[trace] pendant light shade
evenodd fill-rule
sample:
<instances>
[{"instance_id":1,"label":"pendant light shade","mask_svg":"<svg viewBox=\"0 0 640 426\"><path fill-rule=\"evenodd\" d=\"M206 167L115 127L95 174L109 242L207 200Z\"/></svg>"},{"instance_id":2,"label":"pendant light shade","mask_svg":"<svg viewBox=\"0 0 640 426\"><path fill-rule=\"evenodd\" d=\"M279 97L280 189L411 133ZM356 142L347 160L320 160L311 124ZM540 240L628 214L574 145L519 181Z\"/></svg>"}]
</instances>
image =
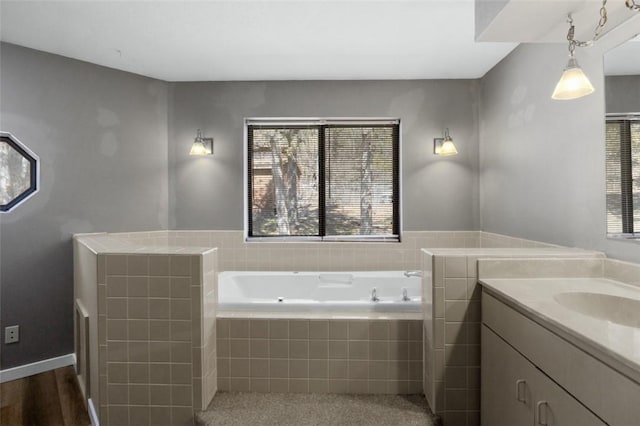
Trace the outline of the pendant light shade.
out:
<instances>
[{"instance_id":1,"label":"pendant light shade","mask_svg":"<svg viewBox=\"0 0 640 426\"><path fill-rule=\"evenodd\" d=\"M593 86L578 64L576 58L570 55L568 63L559 81L556 86L552 96L553 100L570 100L579 98L590 94L594 92L594 88Z\"/></svg>"}]
</instances>

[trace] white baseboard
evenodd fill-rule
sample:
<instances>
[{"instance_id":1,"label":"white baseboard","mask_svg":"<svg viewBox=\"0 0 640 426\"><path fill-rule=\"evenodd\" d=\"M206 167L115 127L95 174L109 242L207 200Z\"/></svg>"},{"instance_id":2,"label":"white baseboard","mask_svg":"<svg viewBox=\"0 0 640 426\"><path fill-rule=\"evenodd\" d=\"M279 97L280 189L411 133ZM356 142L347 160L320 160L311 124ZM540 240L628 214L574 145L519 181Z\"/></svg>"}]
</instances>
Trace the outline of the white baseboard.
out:
<instances>
[{"instance_id":1,"label":"white baseboard","mask_svg":"<svg viewBox=\"0 0 640 426\"><path fill-rule=\"evenodd\" d=\"M89 398L88 401L88 411L92 426L99 426L99 422L98 418L93 402L91 398Z\"/></svg>"},{"instance_id":2,"label":"white baseboard","mask_svg":"<svg viewBox=\"0 0 640 426\"><path fill-rule=\"evenodd\" d=\"M16 367L3 370L0 370L0 383L2 383L26 377L59 368L75 364L75 354L69 354L32 363Z\"/></svg>"}]
</instances>

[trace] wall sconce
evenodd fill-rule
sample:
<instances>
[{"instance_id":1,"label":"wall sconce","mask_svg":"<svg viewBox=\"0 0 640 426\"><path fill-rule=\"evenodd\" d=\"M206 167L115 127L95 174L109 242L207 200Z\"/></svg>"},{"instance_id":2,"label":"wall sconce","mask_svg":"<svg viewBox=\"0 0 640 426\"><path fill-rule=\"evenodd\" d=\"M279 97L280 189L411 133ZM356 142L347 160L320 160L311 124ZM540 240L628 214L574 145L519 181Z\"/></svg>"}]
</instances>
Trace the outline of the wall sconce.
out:
<instances>
[{"instance_id":1,"label":"wall sconce","mask_svg":"<svg viewBox=\"0 0 640 426\"><path fill-rule=\"evenodd\" d=\"M442 156L446 156L457 155L458 153L452 139L449 134L449 130L447 127L445 130L444 138L434 138L434 154Z\"/></svg>"},{"instance_id":2,"label":"wall sconce","mask_svg":"<svg viewBox=\"0 0 640 426\"><path fill-rule=\"evenodd\" d=\"M192 145L189 155L196 156L213 155L213 138L206 138L202 137L202 134L200 129L197 130L197 135Z\"/></svg>"}]
</instances>

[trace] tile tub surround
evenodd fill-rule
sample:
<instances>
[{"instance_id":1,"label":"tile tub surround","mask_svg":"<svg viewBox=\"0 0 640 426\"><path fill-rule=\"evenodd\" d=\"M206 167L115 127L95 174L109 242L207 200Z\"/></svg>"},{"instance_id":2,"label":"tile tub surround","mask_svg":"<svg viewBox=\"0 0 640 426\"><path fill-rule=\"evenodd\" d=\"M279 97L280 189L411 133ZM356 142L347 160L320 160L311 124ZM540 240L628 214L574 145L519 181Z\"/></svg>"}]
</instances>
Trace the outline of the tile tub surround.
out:
<instances>
[{"instance_id":1,"label":"tile tub surround","mask_svg":"<svg viewBox=\"0 0 640 426\"><path fill-rule=\"evenodd\" d=\"M219 251L219 266L221 271L234 270L255 270L262 271L285 270L316 271L376 270L417 270L419 266L419 249L426 247L478 247L480 243L481 233L477 231L447 231L427 232L409 231L402 233L402 242L377 243L337 242L245 242L243 231L163 231L153 232L108 234L112 237L124 240L133 245L146 246L167 245L171 247L216 247ZM509 239L505 238L504 243L517 243Z\"/></svg>"},{"instance_id":2,"label":"tile tub surround","mask_svg":"<svg viewBox=\"0 0 640 426\"><path fill-rule=\"evenodd\" d=\"M97 253L97 274L98 358L94 363L99 373L99 382L91 396L98 413L101 425L128 425L193 424L193 412L206 408L217 390L217 362L215 340L215 324L217 253L215 249L162 250L158 247L152 255L126 246L118 247L117 241L111 241L108 237L89 236L76 238Z\"/></svg>"},{"instance_id":3,"label":"tile tub surround","mask_svg":"<svg viewBox=\"0 0 640 426\"><path fill-rule=\"evenodd\" d=\"M420 248L530 248L559 247L555 245L479 231L404 231L401 243L291 242L246 242L243 230L224 231L210 230L199 231L167 231L139 232L108 234L109 236L125 241L135 247L144 247L149 250L157 246L165 246L181 248L192 247L216 247L219 251L219 267L221 271L232 270L263 270L339 271L352 270L416 270L420 268Z\"/></svg>"},{"instance_id":4,"label":"tile tub surround","mask_svg":"<svg viewBox=\"0 0 640 426\"><path fill-rule=\"evenodd\" d=\"M422 320L265 319L253 318L217 318L218 374L218 388L225 391L305 393L404 394L422 394Z\"/></svg>"},{"instance_id":5,"label":"tile tub surround","mask_svg":"<svg viewBox=\"0 0 640 426\"><path fill-rule=\"evenodd\" d=\"M539 257L551 259L559 257L574 258L597 258L599 262L603 260L602 253L556 247L536 247L526 248L521 246L512 248L440 249L422 249L424 340L424 385L425 395L434 413L442 417L444 426L471 426L479 424L480 378L480 288L477 284L478 259L487 258L524 258Z\"/></svg>"}]
</instances>

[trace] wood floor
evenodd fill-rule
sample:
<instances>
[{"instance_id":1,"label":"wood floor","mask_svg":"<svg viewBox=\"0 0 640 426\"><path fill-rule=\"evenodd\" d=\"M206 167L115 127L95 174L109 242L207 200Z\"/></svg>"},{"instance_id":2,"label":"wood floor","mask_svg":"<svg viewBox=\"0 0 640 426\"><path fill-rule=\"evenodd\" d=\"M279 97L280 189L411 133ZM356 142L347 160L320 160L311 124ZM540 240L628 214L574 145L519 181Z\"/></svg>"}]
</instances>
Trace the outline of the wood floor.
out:
<instances>
[{"instance_id":1,"label":"wood floor","mask_svg":"<svg viewBox=\"0 0 640 426\"><path fill-rule=\"evenodd\" d=\"M75 377L75 372L72 365L32 376L0 384L0 426L85 426L90 425L90 420Z\"/></svg>"}]
</instances>

